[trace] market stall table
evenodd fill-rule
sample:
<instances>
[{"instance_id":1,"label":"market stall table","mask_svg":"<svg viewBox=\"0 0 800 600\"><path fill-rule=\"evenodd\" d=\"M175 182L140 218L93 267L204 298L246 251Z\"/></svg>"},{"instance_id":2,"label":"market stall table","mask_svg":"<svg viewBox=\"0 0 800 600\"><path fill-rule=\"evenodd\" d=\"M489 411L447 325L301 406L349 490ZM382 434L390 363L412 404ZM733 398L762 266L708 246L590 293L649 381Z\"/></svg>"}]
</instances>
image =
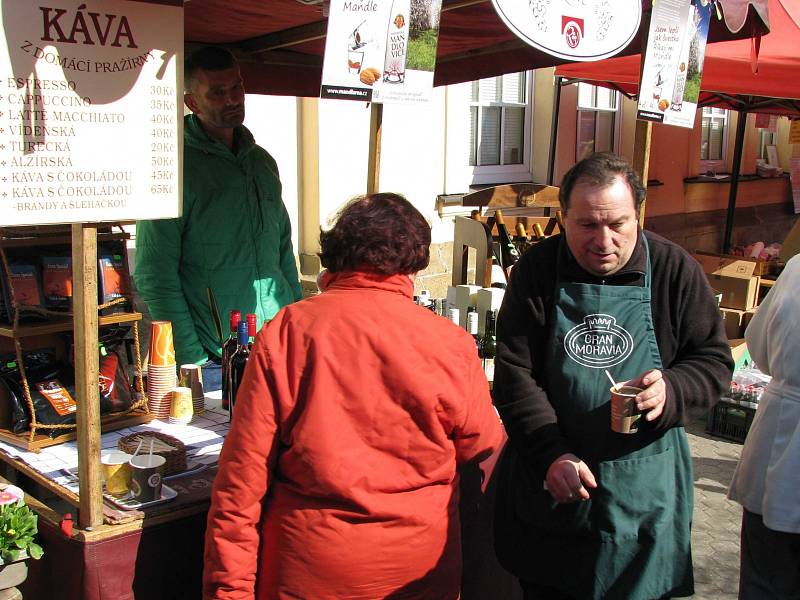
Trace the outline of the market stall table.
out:
<instances>
[{"instance_id":1,"label":"market stall table","mask_svg":"<svg viewBox=\"0 0 800 600\"><path fill-rule=\"evenodd\" d=\"M229 428L228 413L219 408L219 392L206 397L206 412L195 416L190 425L176 425L156 420L147 424L107 433L101 439L103 450L116 449L119 438L138 432L157 432L175 437L186 445L187 471L166 478L163 484L176 493L166 501L138 510L122 510L108 499L103 502L104 525L79 531L74 511L72 517L76 525L73 534L67 535L62 528L70 525L61 513L34 499L28 502L39 514L40 538L46 553L40 561L30 561L28 580L20 586L26 600L45 598L101 600L192 598L201 596L203 538L211 488L222 443ZM73 472L77 466L77 442L68 442L33 454L0 442L0 459L50 492L74 505L77 501L77 481Z\"/></svg>"}]
</instances>

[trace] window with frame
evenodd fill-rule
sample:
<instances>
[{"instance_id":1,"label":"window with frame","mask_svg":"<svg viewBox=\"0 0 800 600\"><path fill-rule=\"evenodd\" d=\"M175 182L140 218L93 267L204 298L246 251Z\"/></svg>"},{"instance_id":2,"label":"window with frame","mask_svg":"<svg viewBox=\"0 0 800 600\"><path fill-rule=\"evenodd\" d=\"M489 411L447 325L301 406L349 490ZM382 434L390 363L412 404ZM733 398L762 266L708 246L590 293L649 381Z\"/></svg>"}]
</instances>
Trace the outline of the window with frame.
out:
<instances>
[{"instance_id":1,"label":"window with frame","mask_svg":"<svg viewBox=\"0 0 800 600\"><path fill-rule=\"evenodd\" d=\"M585 83L578 83L576 162L595 152L610 151L615 151L615 132L617 121L616 117L618 106L618 92L606 88Z\"/></svg>"},{"instance_id":2,"label":"window with frame","mask_svg":"<svg viewBox=\"0 0 800 600\"><path fill-rule=\"evenodd\" d=\"M704 107L702 111L701 134L701 169L710 169L714 170L724 168L725 160L725 151L727 142L728 110L710 107Z\"/></svg>"},{"instance_id":3,"label":"window with frame","mask_svg":"<svg viewBox=\"0 0 800 600\"><path fill-rule=\"evenodd\" d=\"M530 114L531 78L529 72L519 72L478 80L472 82L470 104L469 165L473 167L476 175L484 174L495 183L529 177L530 151Z\"/></svg>"}]
</instances>

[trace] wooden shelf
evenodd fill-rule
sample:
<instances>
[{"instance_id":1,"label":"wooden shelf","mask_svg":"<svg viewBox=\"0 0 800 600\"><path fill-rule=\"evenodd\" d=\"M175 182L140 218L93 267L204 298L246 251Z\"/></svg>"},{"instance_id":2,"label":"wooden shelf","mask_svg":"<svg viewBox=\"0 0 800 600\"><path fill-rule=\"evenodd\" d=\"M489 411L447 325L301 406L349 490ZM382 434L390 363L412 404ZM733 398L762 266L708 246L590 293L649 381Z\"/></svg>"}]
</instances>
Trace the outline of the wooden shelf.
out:
<instances>
[{"instance_id":1,"label":"wooden shelf","mask_svg":"<svg viewBox=\"0 0 800 600\"><path fill-rule=\"evenodd\" d=\"M0 237L0 247L7 248L33 247L40 246L65 245L71 244L71 236L68 234L45 237ZM112 241L122 241L130 239L130 234L126 232L120 232L118 233L98 233L98 243L102 243Z\"/></svg>"},{"instance_id":2,"label":"wooden shelf","mask_svg":"<svg viewBox=\"0 0 800 600\"><path fill-rule=\"evenodd\" d=\"M54 317L44 322L38 323L23 324L14 329L12 325L0 325L0 337L5 337L21 339L26 337L70 331L73 329L73 322L71 317ZM116 324L130 323L141 320L142 316L140 312L128 312L124 313L115 313L107 315L102 315L98 317L99 327Z\"/></svg>"},{"instance_id":3,"label":"wooden shelf","mask_svg":"<svg viewBox=\"0 0 800 600\"><path fill-rule=\"evenodd\" d=\"M31 442L28 433L16 434L7 429L0 429L0 441L30 451L37 452L43 448L55 445L76 439L77 434L75 429L52 438L43 434L36 434ZM155 418L153 414L139 409L128 414L118 415L108 415L101 418L101 429L103 433L150 422ZM5 458L4 453L0 451L0 458Z\"/></svg>"}]
</instances>

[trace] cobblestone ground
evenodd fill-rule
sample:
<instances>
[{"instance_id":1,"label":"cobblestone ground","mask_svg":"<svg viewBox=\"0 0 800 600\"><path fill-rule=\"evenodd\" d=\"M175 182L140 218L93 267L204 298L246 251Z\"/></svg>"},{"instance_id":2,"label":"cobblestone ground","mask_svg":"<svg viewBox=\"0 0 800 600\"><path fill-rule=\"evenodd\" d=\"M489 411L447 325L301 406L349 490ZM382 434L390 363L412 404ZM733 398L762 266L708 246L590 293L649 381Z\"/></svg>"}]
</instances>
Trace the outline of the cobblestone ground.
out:
<instances>
[{"instance_id":1,"label":"cobblestone ground","mask_svg":"<svg viewBox=\"0 0 800 600\"><path fill-rule=\"evenodd\" d=\"M706 423L704 414L696 413L690 420L687 430L695 468L695 504L692 536L695 583L695 600L729 600L737 598L739 565L739 534L742 511L740 505L726 499L726 493L741 452L742 445L713 437L705 432Z\"/></svg>"}]
</instances>

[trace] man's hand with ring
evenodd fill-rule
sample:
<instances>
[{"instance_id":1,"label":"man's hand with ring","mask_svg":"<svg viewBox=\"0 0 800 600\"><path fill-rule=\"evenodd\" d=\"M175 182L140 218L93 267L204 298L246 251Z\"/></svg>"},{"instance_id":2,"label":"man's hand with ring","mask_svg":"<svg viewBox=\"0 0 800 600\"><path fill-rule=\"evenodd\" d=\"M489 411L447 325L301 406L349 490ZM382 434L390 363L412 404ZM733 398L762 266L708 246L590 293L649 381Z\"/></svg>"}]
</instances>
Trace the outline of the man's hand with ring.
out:
<instances>
[{"instance_id":1,"label":"man's hand with ring","mask_svg":"<svg viewBox=\"0 0 800 600\"><path fill-rule=\"evenodd\" d=\"M588 500L590 496L587 488L596 488L597 484L594 475L586 464L573 454L567 453L556 459L549 467L546 476L546 485L552 497L559 503L573 502L577 500Z\"/></svg>"}]
</instances>

